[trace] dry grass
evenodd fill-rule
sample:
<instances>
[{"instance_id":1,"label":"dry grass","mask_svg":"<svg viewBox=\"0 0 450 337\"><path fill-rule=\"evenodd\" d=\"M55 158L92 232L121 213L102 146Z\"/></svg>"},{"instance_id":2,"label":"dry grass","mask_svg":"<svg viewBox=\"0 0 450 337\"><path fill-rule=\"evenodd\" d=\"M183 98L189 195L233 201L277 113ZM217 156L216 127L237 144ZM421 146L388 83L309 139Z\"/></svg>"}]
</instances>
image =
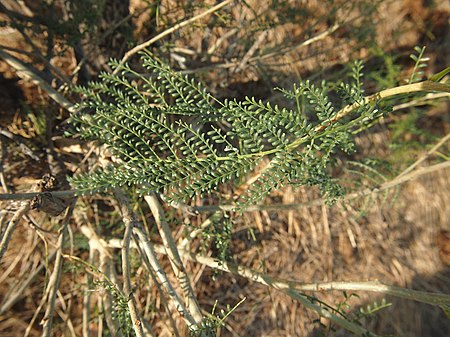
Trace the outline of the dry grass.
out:
<instances>
[{"instance_id":1,"label":"dry grass","mask_svg":"<svg viewBox=\"0 0 450 337\"><path fill-rule=\"evenodd\" d=\"M441 230L450 231L450 169L445 169L402 184L397 193L391 190L386 201L381 196L371 201L365 213L361 213L363 200L339 203L333 207L317 206L278 211L268 210L249 212L236 217L230 250L234 262L272 276L304 282L379 280L387 284L450 295L450 268L437 238ZM310 39L330 27L325 20L318 20L313 26L314 18L307 17L265 30L264 22L254 28L255 14L246 7L233 6L217 16L213 29L205 28L207 21L200 21L174 33L169 47L162 42L156 47L167 56L166 48L171 50L175 65L198 76L220 97L252 95L277 101L281 97L271 89L276 86L286 86L318 70L320 78L327 78L344 63L357 57L365 58L371 53L343 28L311 45L290 47ZM226 320L226 326L220 329L218 336L347 336L348 332L332 325L325 319L315 322L318 316L283 293L239 276L215 271L198 263L185 261L200 307L208 313L217 304L217 311L247 298ZM38 309L51 271L62 217L52 218L33 211L18 224L0 267L0 336L23 336L28 326L28 336L42 335L40 323L45 310ZM15 74L4 62L0 62L3 75L0 79L1 127L28 140L42 159L38 162L23 154L17 144L1 136L6 149L2 158L2 173L10 191L26 191L49 169L40 147L46 143L33 125L32 115L54 113L60 125L67 115L38 88L23 80L15 78ZM375 38L388 50L403 56L415 45L427 44L431 57L429 73L449 65L448 22L441 23L443 14L450 12L449 6L442 3L437 8L425 7L421 1L386 1L373 18L379 21ZM439 307L388 297L391 306L381 311L373 321L363 321L369 330L382 334L443 337L450 335L450 322ZM98 261L98 256L89 251L86 237L82 235L81 226L89 226L104 240L123 237L119 206L111 196L80 197L69 225L65 253L89 261ZM54 324L55 335L77 336L82 334L83 295L90 279L98 276L67 258L57 296ZM138 309L152 325L157 336L172 336L171 317L180 328L180 335L187 335L181 317L166 312L164 302L153 280L133 252L131 261L133 287ZM56 150L69 169L88 169L102 159L89 151L85 144L62 144L55 135ZM389 158L391 133L387 125L381 125L375 132L361 136L357 141L363 155ZM267 204L304 203L319 197L314 189L286 187L267 198ZM142 13L143 1L131 1L131 12L142 14L134 19L136 39L141 43L155 35L147 24L148 12ZM439 137L449 132L448 106L445 102L431 114L429 130ZM201 226L208 214L193 215L165 206L166 215L174 224L189 223L189 228ZM170 27L183 12L175 1L163 1L158 32ZM105 313L96 306L105 293L102 285L91 286L94 295L91 300L92 320L87 328L93 337L101 328L95 319ZM381 302L383 295L358 291L358 297L350 297L349 315L375 301ZM75 69L75 54L68 48L57 60L57 66L67 77ZM19 34L2 31L0 44L28 50ZM152 232L155 224L147 205L135 202L134 209ZM321 300L332 306L345 300L342 291L314 293ZM18 207L17 203L2 202L2 227ZM117 259L121 250L105 247L105 255L119 266ZM186 226L172 226L175 239L181 241L186 233ZM167 257L158 254L164 269L175 283ZM317 14L325 10L320 1L311 1L308 8ZM273 11L263 5L258 9L271 20L278 20ZM197 238L190 246L191 252L200 253L203 242ZM121 35L113 52L126 49ZM110 55L104 45L99 50L101 60ZM238 22L237 28L223 25L231 18ZM3 302L14 297L18 299L9 307ZM286 51L265 58L265 53L282 51ZM105 65L99 60L91 72ZM440 151L448 153L448 142ZM260 2L247 1L252 8ZM197 199L196 205L211 201Z\"/></svg>"}]
</instances>

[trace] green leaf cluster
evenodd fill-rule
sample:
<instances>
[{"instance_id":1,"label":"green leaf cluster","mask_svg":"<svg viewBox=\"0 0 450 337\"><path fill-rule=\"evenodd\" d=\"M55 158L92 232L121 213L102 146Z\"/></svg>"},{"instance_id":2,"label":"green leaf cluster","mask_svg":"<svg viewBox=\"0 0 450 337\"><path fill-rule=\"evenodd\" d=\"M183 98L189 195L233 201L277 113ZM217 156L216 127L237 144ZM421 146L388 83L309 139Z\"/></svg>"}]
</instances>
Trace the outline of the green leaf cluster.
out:
<instances>
[{"instance_id":1,"label":"green leaf cluster","mask_svg":"<svg viewBox=\"0 0 450 337\"><path fill-rule=\"evenodd\" d=\"M185 201L197 194L209 193L224 183L236 184L243 181L249 173L255 171L257 178L238 202L242 207L259 202L271 191L287 183L298 185L318 185L323 195L332 201L345 192L329 172L338 150L349 154L354 151L353 134L367 127L371 121L382 113L376 103L365 104L362 98L362 64L358 62L353 66L350 83L340 85L338 92L342 99L341 107L333 104L325 82L319 85L306 81L294 86L292 90L281 90L287 99L295 100L297 109L288 109L253 99L219 101L211 95L201 83L175 71L163 63L144 53L142 57L142 64L149 73L141 74L127 65L119 67L118 61L111 61L111 66L118 74L102 73L99 81L77 89L85 98L77 107L79 112L70 117L75 133L108 146L116 160L108 167L72 177L71 182L80 193L93 193L124 185L137 186L139 193L145 194L151 191L164 192L169 200ZM356 104L354 111L346 116L339 116L340 109L348 104ZM263 169L255 170L265 159L271 161Z\"/></svg>"}]
</instances>

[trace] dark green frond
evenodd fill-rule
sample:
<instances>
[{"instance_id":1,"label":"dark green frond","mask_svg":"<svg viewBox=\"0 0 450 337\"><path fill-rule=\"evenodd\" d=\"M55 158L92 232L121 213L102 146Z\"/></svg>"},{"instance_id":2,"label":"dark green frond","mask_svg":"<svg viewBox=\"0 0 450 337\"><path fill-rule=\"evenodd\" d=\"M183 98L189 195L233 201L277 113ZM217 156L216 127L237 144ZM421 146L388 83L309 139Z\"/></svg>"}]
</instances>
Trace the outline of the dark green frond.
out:
<instances>
[{"instance_id":1,"label":"dark green frond","mask_svg":"<svg viewBox=\"0 0 450 337\"><path fill-rule=\"evenodd\" d=\"M143 75L124 64L117 74L101 74L99 82L90 83L88 87L79 87L75 90L85 97L78 107L79 112L70 118L75 132L85 138L95 140L107 146L114 156L114 162L108 168L73 177L70 182L82 193L104 191L117 186L136 186L140 194L156 191L164 192L168 199L186 201L194 196L211 192L223 184L245 180L246 175L255 169L263 157L269 157L270 164L238 202L241 208L259 202L270 192L287 183L295 185L318 185L324 196L331 202L344 193L330 173L337 151L341 150L347 153L354 151L353 135L366 127L383 112L377 103L366 104L362 98L362 65L359 61L352 66L351 82L340 86L345 102L361 104L354 109L351 118L334 119L337 113L328 96L325 82L318 86L308 81L301 83L292 90L281 90L286 96L296 101L297 109L292 110L251 98L242 101L232 100L218 101L197 81L173 71L170 67L144 53L142 57L143 66L151 73ZM316 121L308 122L303 109L312 109L317 117ZM116 69L119 65L118 61L111 61L111 66Z\"/></svg>"}]
</instances>

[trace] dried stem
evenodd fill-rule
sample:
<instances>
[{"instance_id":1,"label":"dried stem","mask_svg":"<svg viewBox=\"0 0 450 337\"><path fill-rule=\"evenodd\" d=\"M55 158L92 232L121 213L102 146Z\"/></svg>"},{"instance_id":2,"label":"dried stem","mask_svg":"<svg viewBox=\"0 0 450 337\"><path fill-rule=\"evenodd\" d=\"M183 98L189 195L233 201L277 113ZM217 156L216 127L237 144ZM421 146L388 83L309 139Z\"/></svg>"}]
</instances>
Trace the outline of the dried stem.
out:
<instances>
[{"instance_id":1,"label":"dried stem","mask_svg":"<svg viewBox=\"0 0 450 337\"><path fill-rule=\"evenodd\" d=\"M151 210L155 219L160 235L162 239L175 275L182 289L188 309L197 324L201 322L203 317L201 310L191 285L188 275L182 262L176 245L169 226L165 218L163 210L155 194L152 194L144 197Z\"/></svg>"},{"instance_id":2,"label":"dried stem","mask_svg":"<svg viewBox=\"0 0 450 337\"><path fill-rule=\"evenodd\" d=\"M91 302L91 292L89 288L93 282L93 276L89 273L85 273L85 281L88 288L84 292L83 296L82 315L82 337L89 337L90 312ZM93 265L96 255L96 250L89 244L89 257L88 262Z\"/></svg>"},{"instance_id":3,"label":"dried stem","mask_svg":"<svg viewBox=\"0 0 450 337\"><path fill-rule=\"evenodd\" d=\"M39 161L40 159L38 155L34 153L30 146L30 141L24 137L14 134L0 126L0 135L1 135L9 139L15 143L24 154L28 156L32 159L36 161Z\"/></svg>"},{"instance_id":4,"label":"dried stem","mask_svg":"<svg viewBox=\"0 0 450 337\"><path fill-rule=\"evenodd\" d=\"M65 98L49 84L36 73L36 71L32 70L21 61L13 56L0 49L0 57L4 59L10 66L14 68L19 76L26 79L30 80L41 88L46 91L50 98L51 98L61 106L71 112L75 112L74 105Z\"/></svg>"},{"instance_id":5,"label":"dried stem","mask_svg":"<svg viewBox=\"0 0 450 337\"><path fill-rule=\"evenodd\" d=\"M35 197L36 196L41 195L44 193L42 192L29 192L25 193L10 193L0 194L0 200L29 200ZM45 194L50 194L54 197L69 197L73 196L76 192L75 190L63 190L59 191L45 192Z\"/></svg>"},{"instance_id":6,"label":"dried stem","mask_svg":"<svg viewBox=\"0 0 450 337\"><path fill-rule=\"evenodd\" d=\"M112 255L106 242L102 239L98 237L94 230L84 224L80 229L82 234L88 238L90 248L99 252L99 269L108 283L114 284L115 287L122 296L124 296L120 289L121 288L118 283L113 281L113 275L111 259ZM102 300L103 304L101 305L104 309L105 319L110 332L113 337L121 337L122 335L117 322L113 317L112 312L112 297L110 291L105 291Z\"/></svg>"},{"instance_id":7,"label":"dried stem","mask_svg":"<svg viewBox=\"0 0 450 337\"><path fill-rule=\"evenodd\" d=\"M151 277L153 284L157 287L162 304L166 311L171 325L173 329L172 334L176 337L180 337L180 332L179 332L174 319L170 311L169 304L163 290L161 286L158 282L157 278L147 258L145 253L143 251L141 246L135 244L132 246L137 249L140 255L145 266ZM144 328L146 328L150 331L149 327L144 320ZM156 336L151 330L150 332L152 336ZM135 242L139 241L135 235Z\"/></svg>"},{"instance_id":8,"label":"dried stem","mask_svg":"<svg viewBox=\"0 0 450 337\"><path fill-rule=\"evenodd\" d=\"M352 332L358 336L373 337L377 336L377 335L367 330L361 326L341 317L334 314L325 308L319 305L314 303L304 295L303 295L292 289L287 289L283 291L283 292L292 298L298 301L303 304L307 308L316 312L320 316L328 319L332 322Z\"/></svg>"},{"instance_id":9,"label":"dried stem","mask_svg":"<svg viewBox=\"0 0 450 337\"><path fill-rule=\"evenodd\" d=\"M434 153L444 144L450 139L450 133L447 134L447 135L442 138L439 142L417 160L400 174L399 177L404 176L408 174L429 157Z\"/></svg>"},{"instance_id":10,"label":"dried stem","mask_svg":"<svg viewBox=\"0 0 450 337\"><path fill-rule=\"evenodd\" d=\"M253 281L257 282L278 290L291 289L299 291L310 291L315 292L332 291L336 290L341 291L347 290L358 291L366 291L385 294L406 299L433 305L445 305L450 306L450 295L409 289L387 285L377 281L368 281L364 282L355 281L333 282L321 282L307 283L283 279L270 276L256 271L250 268L240 265L228 262L221 261L213 258L187 252L180 250L180 254L188 260L200 263L213 269L219 270L241 276ZM111 248L121 248L120 240L114 239L107 242ZM155 252L162 254L167 254L164 246L160 245L154 245ZM133 244L133 248L137 247Z\"/></svg>"},{"instance_id":11,"label":"dried stem","mask_svg":"<svg viewBox=\"0 0 450 337\"><path fill-rule=\"evenodd\" d=\"M65 218L64 218L57 245L57 249L53 271L50 277L46 292L47 301L48 301L46 310L43 318L40 323L43 325L43 330L42 337L48 337L52 336L52 323L53 317L55 310L55 302L61 276L63 263L63 248L67 232L67 227L75 205L76 199L73 199L70 206L66 211Z\"/></svg>"},{"instance_id":12,"label":"dried stem","mask_svg":"<svg viewBox=\"0 0 450 337\"><path fill-rule=\"evenodd\" d=\"M235 274L276 289L294 289L298 291L320 291L343 290L366 291L382 293L411 300L434 305L450 305L450 296L445 294L424 292L386 285L376 281L364 282L327 282L305 283L294 281L290 281L279 278L272 277L266 274L261 273L241 265L221 261L211 258L198 255L194 255L186 252L180 252L188 259L206 265L211 268ZM157 253L162 253L162 246L156 246Z\"/></svg>"},{"instance_id":13,"label":"dried stem","mask_svg":"<svg viewBox=\"0 0 450 337\"><path fill-rule=\"evenodd\" d=\"M124 56L120 62L119 66L114 70L113 74L117 74L120 70L121 66L131 57L138 52L143 50L162 38L182 28L183 27L188 25L205 16L214 12L231 3L234 0L226 0L209 9L202 13L180 23L176 24L172 27L159 34L151 39L135 47L127 52Z\"/></svg>"},{"instance_id":14,"label":"dried stem","mask_svg":"<svg viewBox=\"0 0 450 337\"><path fill-rule=\"evenodd\" d=\"M1 261L5 252L7 248L12 235L18 223L21 219L30 209L30 204L29 202L25 202L21 204L21 205L9 222L4 232L2 233L0 243L0 261Z\"/></svg>"},{"instance_id":15,"label":"dried stem","mask_svg":"<svg viewBox=\"0 0 450 337\"><path fill-rule=\"evenodd\" d=\"M124 238L122 244L122 260L123 282L123 291L129 302L127 302L134 330L138 337L143 337L144 335L142 321L138 312L134 296L132 292L130 272L130 258L129 254L130 248L130 243L133 229L137 222L130 205L123 193L118 188L114 192L115 196L119 203L122 215L125 225L125 229Z\"/></svg>"},{"instance_id":16,"label":"dried stem","mask_svg":"<svg viewBox=\"0 0 450 337\"><path fill-rule=\"evenodd\" d=\"M234 274L262 284L281 291L300 302L308 308L318 313L319 315L329 319L335 323L359 335L370 332L357 325L331 313L320 306L314 303L308 297L297 292L310 291L315 292L332 291L336 290L341 291L364 291L375 292L416 301L433 305L437 305L450 306L450 296L445 294L425 292L386 285L377 281L361 282L327 282L305 283L277 278L253 270L244 266L217 260L212 258L188 253L184 251L179 251L183 256L188 259L202 264L212 268ZM154 248L158 253L167 254L165 246L155 244ZM112 240L108 243L113 247L118 248L122 244L117 240Z\"/></svg>"},{"instance_id":17,"label":"dried stem","mask_svg":"<svg viewBox=\"0 0 450 337\"><path fill-rule=\"evenodd\" d=\"M273 277L244 266L228 262L221 261L213 258L191 253L184 251L180 251L183 257L191 261L205 265L215 270L219 270L237 275L278 290L293 289L297 291L309 291L313 292L334 291L366 291L379 293L416 301L433 305L443 305L450 306L450 295L445 294L428 292L387 285L377 281L356 281L322 282L306 283L293 280L289 280ZM121 242L116 239L108 241L108 245L113 248L120 248ZM157 253L166 254L164 246L160 245L154 245L154 249ZM133 244L131 248L137 248Z\"/></svg>"},{"instance_id":18,"label":"dried stem","mask_svg":"<svg viewBox=\"0 0 450 337\"><path fill-rule=\"evenodd\" d=\"M98 237L93 229L86 225L82 225L80 228L82 234L88 238L90 246L99 251L100 255L100 271L109 279L110 272L108 268L111 256L110 247L104 239ZM103 307L104 305L105 316L109 329L112 333L113 336L121 336L120 331L116 323L112 320L111 309L111 301L108 297L104 302ZM152 276L154 275L152 268L148 265L149 263L142 252L141 247L137 247L139 252L143 258L144 265L147 266ZM152 336L156 336L152 330L151 326L143 320L144 327ZM117 239L118 246L120 249L123 245L121 240ZM169 312L169 317L173 323L173 319ZM179 334L176 330L174 335L179 336ZM136 247L136 244L131 243L132 247ZM159 290L161 285L156 284ZM161 290L162 298L164 295ZM172 325L176 329L175 324ZM165 301L164 297L162 301Z\"/></svg>"},{"instance_id":19,"label":"dried stem","mask_svg":"<svg viewBox=\"0 0 450 337\"><path fill-rule=\"evenodd\" d=\"M0 315L2 315L8 311L15 304L20 300L26 296L26 289L28 289L30 285L42 271L46 267L46 263L41 263L23 282L14 289L14 293L4 298L1 305L0 310ZM49 255L46 259L51 260L56 255L56 250Z\"/></svg>"},{"instance_id":20,"label":"dried stem","mask_svg":"<svg viewBox=\"0 0 450 337\"><path fill-rule=\"evenodd\" d=\"M171 283L159 262L157 259L155 251L153 245L149 239L144 231L140 228L136 226L133 230L138 238L136 241L142 248L149 262L161 285L165 290L169 297L172 301L180 315L185 321L191 330L196 329L196 323L194 319L184 305L182 301L174 289ZM165 248L163 253L166 253Z\"/></svg>"}]
</instances>

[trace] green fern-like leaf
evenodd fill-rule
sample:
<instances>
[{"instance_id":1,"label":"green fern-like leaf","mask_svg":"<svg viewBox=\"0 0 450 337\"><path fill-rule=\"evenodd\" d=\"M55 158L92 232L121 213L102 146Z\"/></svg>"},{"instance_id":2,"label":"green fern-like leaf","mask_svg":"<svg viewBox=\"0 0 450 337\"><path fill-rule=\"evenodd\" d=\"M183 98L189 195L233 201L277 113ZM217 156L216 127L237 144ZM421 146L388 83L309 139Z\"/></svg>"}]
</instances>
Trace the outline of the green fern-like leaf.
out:
<instances>
[{"instance_id":1,"label":"green fern-like leaf","mask_svg":"<svg viewBox=\"0 0 450 337\"><path fill-rule=\"evenodd\" d=\"M296 101L297 109L293 110L248 98L242 101L232 100L219 101L206 90L201 83L174 71L168 66L144 53L141 61L150 73L144 76L126 65L122 65L118 74L101 74L99 81L76 89L84 98L77 108L82 112L72 115L73 133L78 133L83 137L104 144L111 150L114 160L108 167L73 177L71 181L75 188L82 193L93 193L103 191L119 186L136 186L139 193L144 194L154 191L164 192L169 200L186 201L195 195L209 193L222 184L243 180L267 156L271 163L239 200L239 206L244 207L262 200L265 195L287 183L297 185L319 185L323 194L332 202L344 192L328 172L339 149L347 153L354 151L353 134L366 127L368 122L374 119L380 111L376 104L364 104L362 97L362 63L355 63L351 74L352 82L341 87L350 103L360 102L360 106L354 118L331 121L337 112L328 97L326 84L317 85L308 81L300 83L291 90L282 90L286 96ZM308 122L305 109L312 110L317 118ZM116 61L111 61L111 67L115 70L120 64Z\"/></svg>"},{"instance_id":2,"label":"green fern-like leaf","mask_svg":"<svg viewBox=\"0 0 450 337\"><path fill-rule=\"evenodd\" d=\"M413 70L411 75L408 81L409 84L422 80L424 74L423 69L427 67L428 66L427 62L429 61L429 57L424 57L426 47L420 47L416 46L414 49L416 53L416 54L412 53L411 55L410 53L410 58L415 62Z\"/></svg>"}]
</instances>

